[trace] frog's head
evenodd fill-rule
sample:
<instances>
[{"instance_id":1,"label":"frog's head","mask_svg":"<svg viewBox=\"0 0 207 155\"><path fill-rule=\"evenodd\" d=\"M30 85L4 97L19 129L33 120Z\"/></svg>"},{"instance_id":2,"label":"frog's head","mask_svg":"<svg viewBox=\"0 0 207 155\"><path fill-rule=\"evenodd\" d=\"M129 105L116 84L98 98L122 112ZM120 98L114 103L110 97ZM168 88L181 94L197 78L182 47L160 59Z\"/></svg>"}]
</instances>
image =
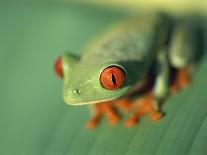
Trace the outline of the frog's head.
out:
<instances>
[{"instance_id":1,"label":"frog's head","mask_svg":"<svg viewBox=\"0 0 207 155\"><path fill-rule=\"evenodd\" d=\"M64 99L67 104L74 105L90 104L108 101L116 99L126 94L130 88L135 85L138 79L138 75L130 75L136 73L129 64L127 64L116 62L107 62L103 64L96 63L96 65L87 65L78 60L78 58L71 56L66 55L58 59L56 63L56 71L58 75L63 76L64 82Z\"/></svg>"}]
</instances>

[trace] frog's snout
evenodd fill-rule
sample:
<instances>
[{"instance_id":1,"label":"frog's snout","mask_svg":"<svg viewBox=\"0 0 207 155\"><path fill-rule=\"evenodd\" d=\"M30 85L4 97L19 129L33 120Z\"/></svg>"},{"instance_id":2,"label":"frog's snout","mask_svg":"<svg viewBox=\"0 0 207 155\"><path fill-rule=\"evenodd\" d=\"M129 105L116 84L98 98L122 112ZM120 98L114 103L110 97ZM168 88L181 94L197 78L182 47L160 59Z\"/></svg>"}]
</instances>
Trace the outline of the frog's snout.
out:
<instances>
[{"instance_id":1,"label":"frog's snout","mask_svg":"<svg viewBox=\"0 0 207 155\"><path fill-rule=\"evenodd\" d=\"M79 98L81 92L80 89L76 88L72 90L70 90L70 93L69 91L68 96L70 96L70 98L74 98L75 99Z\"/></svg>"},{"instance_id":2,"label":"frog's snout","mask_svg":"<svg viewBox=\"0 0 207 155\"><path fill-rule=\"evenodd\" d=\"M74 89L69 90L67 94L69 95L67 96L71 96L72 98L72 96L76 98L77 97L79 96L81 91L79 91L81 90L76 88Z\"/></svg>"},{"instance_id":3,"label":"frog's snout","mask_svg":"<svg viewBox=\"0 0 207 155\"><path fill-rule=\"evenodd\" d=\"M80 98L80 93L81 93L80 89L76 88L74 89L72 89L65 91L64 95L64 99L66 103L72 105L76 105L77 102Z\"/></svg>"}]
</instances>

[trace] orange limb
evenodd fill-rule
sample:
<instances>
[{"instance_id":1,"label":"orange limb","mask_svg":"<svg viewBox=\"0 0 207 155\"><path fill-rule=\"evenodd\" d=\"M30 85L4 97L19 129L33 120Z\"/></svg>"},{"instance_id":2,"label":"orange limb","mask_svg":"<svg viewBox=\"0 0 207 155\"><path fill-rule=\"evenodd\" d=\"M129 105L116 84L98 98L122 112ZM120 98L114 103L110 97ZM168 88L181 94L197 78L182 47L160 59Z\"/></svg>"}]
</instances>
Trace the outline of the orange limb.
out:
<instances>
[{"instance_id":1,"label":"orange limb","mask_svg":"<svg viewBox=\"0 0 207 155\"><path fill-rule=\"evenodd\" d=\"M95 128L98 124L99 123L101 118L105 115L107 118L109 124L113 125L117 123L120 119L120 117L118 113L116 111L113 105L114 103L114 101L108 101L110 102L105 102L96 104L95 107L95 115L92 117L93 118L89 120L86 125L86 128Z\"/></svg>"},{"instance_id":2,"label":"orange limb","mask_svg":"<svg viewBox=\"0 0 207 155\"><path fill-rule=\"evenodd\" d=\"M86 124L86 128L87 128L91 129L96 127L98 123L99 123L102 116L102 113L98 110L96 110L96 112L94 116L92 116L94 117L90 119Z\"/></svg>"},{"instance_id":3,"label":"orange limb","mask_svg":"<svg viewBox=\"0 0 207 155\"><path fill-rule=\"evenodd\" d=\"M108 123L112 125L117 123L120 119L120 116L119 115L115 110L112 104L112 102L108 102L108 103L103 104L105 103L103 103L99 105L101 110L103 114L105 114L108 120Z\"/></svg>"},{"instance_id":4,"label":"orange limb","mask_svg":"<svg viewBox=\"0 0 207 155\"><path fill-rule=\"evenodd\" d=\"M179 69L176 74L175 77L174 81L173 82L170 87L170 89L171 93L175 93L180 90L180 89L189 85L190 83L190 73L189 68L186 67L186 68Z\"/></svg>"},{"instance_id":5,"label":"orange limb","mask_svg":"<svg viewBox=\"0 0 207 155\"><path fill-rule=\"evenodd\" d=\"M179 83L181 87L185 87L189 85L190 83L190 73L189 68L185 67L187 68L184 68L180 70L179 69L178 75Z\"/></svg>"},{"instance_id":6,"label":"orange limb","mask_svg":"<svg viewBox=\"0 0 207 155\"><path fill-rule=\"evenodd\" d=\"M156 121L162 118L163 114L157 110L157 109L154 104L155 100L153 96L153 94L154 93L150 92L149 93L145 95L145 96L141 98L136 101L135 101L134 105L137 106L134 108L138 109L137 112L134 113L129 119L125 121L125 126L130 127L134 126L138 121L138 119L142 116L146 114L150 114L151 119L155 121Z\"/></svg>"},{"instance_id":7,"label":"orange limb","mask_svg":"<svg viewBox=\"0 0 207 155\"><path fill-rule=\"evenodd\" d=\"M132 104L127 97L125 98L114 100L114 104L115 106L120 108L125 112L127 112L132 109Z\"/></svg>"}]
</instances>

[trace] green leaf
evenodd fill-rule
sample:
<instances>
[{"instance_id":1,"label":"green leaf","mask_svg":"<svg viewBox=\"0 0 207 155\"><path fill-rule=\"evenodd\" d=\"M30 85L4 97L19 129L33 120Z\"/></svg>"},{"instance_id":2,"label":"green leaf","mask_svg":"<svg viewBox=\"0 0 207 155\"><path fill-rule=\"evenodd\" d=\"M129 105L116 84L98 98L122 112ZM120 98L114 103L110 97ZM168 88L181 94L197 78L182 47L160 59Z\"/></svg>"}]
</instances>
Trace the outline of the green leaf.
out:
<instances>
[{"instance_id":1,"label":"green leaf","mask_svg":"<svg viewBox=\"0 0 207 155\"><path fill-rule=\"evenodd\" d=\"M56 5L44 3L46 4L20 5L12 5L4 4L0 5L0 103L0 154L95 154L164 154L207 154L207 93L206 89L207 85L207 58L204 57L197 71L193 77L193 81L191 85L176 95L169 97L162 108L166 115L160 122L153 122L147 117L142 118L138 124L133 128L129 129L124 127L122 122L114 126L109 126L104 120L96 130L85 130L84 123L89 119L89 115L87 106L76 107L65 105L62 98L62 81L55 76L53 72L53 63L57 55L69 50L73 52L80 52L83 45L95 35L112 23L127 15L118 11L112 11L90 7L86 7L74 5Z\"/></svg>"}]
</instances>

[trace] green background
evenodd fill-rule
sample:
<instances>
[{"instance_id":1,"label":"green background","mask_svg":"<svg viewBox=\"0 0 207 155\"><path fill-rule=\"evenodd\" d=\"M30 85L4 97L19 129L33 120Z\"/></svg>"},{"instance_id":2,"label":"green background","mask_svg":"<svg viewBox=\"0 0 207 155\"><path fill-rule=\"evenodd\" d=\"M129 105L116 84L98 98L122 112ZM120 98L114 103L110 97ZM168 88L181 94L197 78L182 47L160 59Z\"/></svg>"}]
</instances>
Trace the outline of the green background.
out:
<instances>
[{"instance_id":1,"label":"green background","mask_svg":"<svg viewBox=\"0 0 207 155\"><path fill-rule=\"evenodd\" d=\"M53 72L53 65L55 58L63 52L68 51L80 53L81 49L92 37L112 23L123 18L127 14L116 10L112 10L94 7L89 7L67 4L45 3L19 4L0 4L0 154L95 154L188 154L207 154L207 57L203 58L193 79L191 86L176 95L169 97L162 110L167 114L162 121L155 123L150 121L147 117L142 119L134 128L128 129L124 127L122 122L115 126L109 126L104 120L96 130L86 130L83 125L89 119L88 108L85 106L76 107L65 105L62 98L62 81L55 76ZM205 35L207 35L205 27Z\"/></svg>"}]
</instances>

